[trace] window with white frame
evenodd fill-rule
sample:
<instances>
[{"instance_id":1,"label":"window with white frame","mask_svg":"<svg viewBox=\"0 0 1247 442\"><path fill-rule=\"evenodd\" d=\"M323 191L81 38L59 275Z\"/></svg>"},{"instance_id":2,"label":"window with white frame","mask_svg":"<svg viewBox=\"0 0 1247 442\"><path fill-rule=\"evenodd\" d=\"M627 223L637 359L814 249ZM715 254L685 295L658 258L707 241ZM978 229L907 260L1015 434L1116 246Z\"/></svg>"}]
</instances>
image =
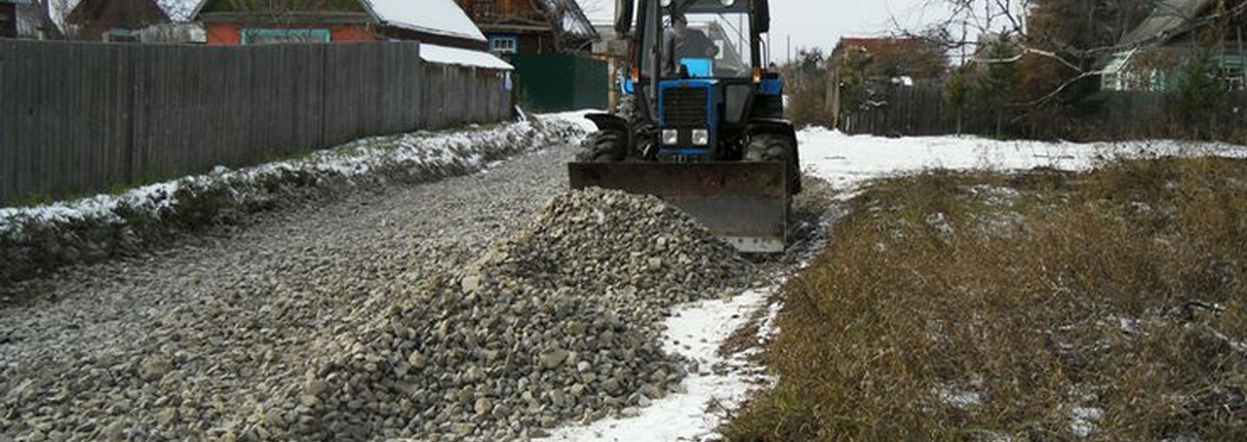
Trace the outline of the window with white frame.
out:
<instances>
[{"instance_id":1,"label":"window with white frame","mask_svg":"<svg viewBox=\"0 0 1247 442\"><path fill-rule=\"evenodd\" d=\"M1244 69L1241 67L1227 67L1223 69L1223 76L1227 90L1232 91L1243 91L1245 86L1244 81Z\"/></svg>"},{"instance_id":2,"label":"window with white frame","mask_svg":"<svg viewBox=\"0 0 1247 442\"><path fill-rule=\"evenodd\" d=\"M490 38L490 51L497 54L514 54L518 53L518 36L494 36Z\"/></svg>"}]
</instances>

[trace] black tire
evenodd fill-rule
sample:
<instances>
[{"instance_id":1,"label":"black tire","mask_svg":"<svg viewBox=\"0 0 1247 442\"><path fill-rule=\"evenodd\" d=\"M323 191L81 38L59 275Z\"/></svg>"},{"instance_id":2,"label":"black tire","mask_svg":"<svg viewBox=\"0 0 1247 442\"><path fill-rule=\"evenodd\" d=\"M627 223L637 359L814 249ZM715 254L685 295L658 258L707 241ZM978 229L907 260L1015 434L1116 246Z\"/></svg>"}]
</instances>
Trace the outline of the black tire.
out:
<instances>
[{"instance_id":1,"label":"black tire","mask_svg":"<svg viewBox=\"0 0 1247 442\"><path fill-rule=\"evenodd\" d=\"M792 148L793 143L786 137L769 134L759 134L751 137L751 138L746 148L744 160L748 162L785 162L789 157L788 153Z\"/></svg>"},{"instance_id":2,"label":"black tire","mask_svg":"<svg viewBox=\"0 0 1247 442\"><path fill-rule=\"evenodd\" d=\"M802 186L796 151L796 141L790 137L772 134L758 134L751 137L745 151L744 162L781 162L785 164L789 178L791 192L795 194L800 192Z\"/></svg>"},{"instance_id":3,"label":"black tire","mask_svg":"<svg viewBox=\"0 0 1247 442\"><path fill-rule=\"evenodd\" d=\"M577 161L588 162L621 162L626 160L629 155L627 143L628 135L616 131L600 131L589 135L584 141L581 152L577 157ZM616 116L624 120L630 128L635 128L642 116L636 95L623 95L616 107Z\"/></svg>"},{"instance_id":4,"label":"black tire","mask_svg":"<svg viewBox=\"0 0 1247 442\"><path fill-rule=\"evenodd\" d=\"M578 156L578 161L589 162L620 162L625 159L627 150L626 141L626 135L615 131L600 131L594 133L587 137L584 143L582 152Z\"/></svg>"}]
</instances>

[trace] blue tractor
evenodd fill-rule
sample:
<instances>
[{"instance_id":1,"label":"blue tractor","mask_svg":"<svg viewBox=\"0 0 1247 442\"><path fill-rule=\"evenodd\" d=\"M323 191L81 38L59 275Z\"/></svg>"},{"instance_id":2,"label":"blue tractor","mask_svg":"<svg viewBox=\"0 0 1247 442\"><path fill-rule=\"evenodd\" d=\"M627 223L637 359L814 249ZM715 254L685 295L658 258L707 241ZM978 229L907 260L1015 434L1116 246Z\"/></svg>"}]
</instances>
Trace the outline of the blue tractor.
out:
<instances>
[{"instance_id":1,"label":"blue tractor","mask_svg":"<svg viewBox=\"0 0 1247 442\"><path fill-rule=\"evenodd\" d=\"M776 253L785 250L788 230L787 221L791 199L801 188L796 134L791 123L784 119L783 86L779 74L765 66L766 36L770 25L768 0L617 0L616 32L628 41L629 55L620 83L623 94L616 112L587 115L599 130L589 137L576 162L569 165L571 188L597 187L656 195L685 210L713 232L745 253Z\"/></svg>"}]
</instances>

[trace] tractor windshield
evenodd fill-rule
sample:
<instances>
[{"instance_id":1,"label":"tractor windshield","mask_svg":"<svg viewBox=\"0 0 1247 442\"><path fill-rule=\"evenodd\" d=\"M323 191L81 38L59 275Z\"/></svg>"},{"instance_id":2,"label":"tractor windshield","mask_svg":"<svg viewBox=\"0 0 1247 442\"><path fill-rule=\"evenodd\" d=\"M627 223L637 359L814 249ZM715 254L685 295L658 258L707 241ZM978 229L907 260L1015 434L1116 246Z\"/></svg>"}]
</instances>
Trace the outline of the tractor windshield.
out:
<instances>
[{"instance_id":1,"label":"tractor windshield","mask_svg":"<svg viewBox=\"0 0 1247 442\"><path fill-rule=\"evenodd\" d=\"M662 69L664 76L686 76L696 78L733 78L750 77L752 73L749 16L743 13L679 13L664 15L662 39L653 38L653 33L647 36L645 44L649 45L661 40L663 54ZM652 60L647 56L643 63L646 73Z\"/></svg>"}]
</instances>

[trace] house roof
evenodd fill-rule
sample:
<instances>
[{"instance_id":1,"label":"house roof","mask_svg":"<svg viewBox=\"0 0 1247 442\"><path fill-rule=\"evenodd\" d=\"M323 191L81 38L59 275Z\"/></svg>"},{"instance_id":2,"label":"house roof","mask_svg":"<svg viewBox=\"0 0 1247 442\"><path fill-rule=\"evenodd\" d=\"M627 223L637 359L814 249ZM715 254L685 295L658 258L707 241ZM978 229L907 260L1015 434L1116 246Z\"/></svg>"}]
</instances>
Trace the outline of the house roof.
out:
<instances>
[{"instance_id":1,"label":"house roof","mask_svg":"<svg viewBox=\"0 0 1247 442\"><path fill-rule=\"evenodd\" d=\"M856 50L860 49L870 53L875 53L886 50L913 51L918 51L923 49L924 43L920 40L913 38L885 37L842 37L837 48L847 50L852 49Z\"/></svg>"},{"instance_id":2,"label":"house roof","mask_svg":"<svg viewBox=\"0 0 1247 442\"><path fill-rule=\"evenodd\" d=\"M1191 22L1197 18L1201 13L1214 3L1214 0L1159 0L1156 7L1148 18L1119 42L1119 46L1130 47L1150 43L1163 43L1187 31Z\"/></svg>"},{"instance_id":3,"label":"house roof","mask_svg":"<svg viewBox=\"0 0 1247 442\"><path fill-rule=\"evenodd\" d=\"M176 23L180 23L189 21L200 0L152 0L152 3L161 9L169 20ZM66 20L71 20L75 14L80 14L79 9L93 2L110 0L69 0L66 2L72 5L65 17Z\"/></svg>"},{"instance_id":4,"label":"house roof","mask_svg":"<svg viewBox=\"0 0 1247 442\"><path fill-rule=\"evenodd\" d=\"M164 11L171 21L177 23L190 21L191 17L197 6L199 0L155 0L155 3Z\"/></svg>"},{"instance_id":5,"label":"house roof","mask_svg":"<svg viewBox=\"0 0 1247 442\"><path fill-rule=\"evenodd\" d=\"M513 66L495 55L486 52L429 44L420 44L420 57L427 62L440 64L476 67L499 70L514 70Z\"/></svg>"},{"instance_id":6,"label":"house roof","mask_svg":"<svg viewBox=\"0 0 1247 442\"><path fill-rule=\"evenodd\" d=\"M483 42L488 40L462 9L452 0L360 0L381 23L400 28L432 34L473 40Z\"/></svg>"},{"instance_id":7,"label":"house roof","mask_svg":"<svg viewBox=\"0 0 1247 442\"><path fill-rule=\"evenodd\" d=\"M366 10L371 19L379 24L428 34L486 43L486 38L462 9L452 0L355 0ZM217 0L201 0L193 10L191 17L198 17L208 4ZM160 0L164 1L184 1L182 0Z\"/></svg>"}]
</instances>

